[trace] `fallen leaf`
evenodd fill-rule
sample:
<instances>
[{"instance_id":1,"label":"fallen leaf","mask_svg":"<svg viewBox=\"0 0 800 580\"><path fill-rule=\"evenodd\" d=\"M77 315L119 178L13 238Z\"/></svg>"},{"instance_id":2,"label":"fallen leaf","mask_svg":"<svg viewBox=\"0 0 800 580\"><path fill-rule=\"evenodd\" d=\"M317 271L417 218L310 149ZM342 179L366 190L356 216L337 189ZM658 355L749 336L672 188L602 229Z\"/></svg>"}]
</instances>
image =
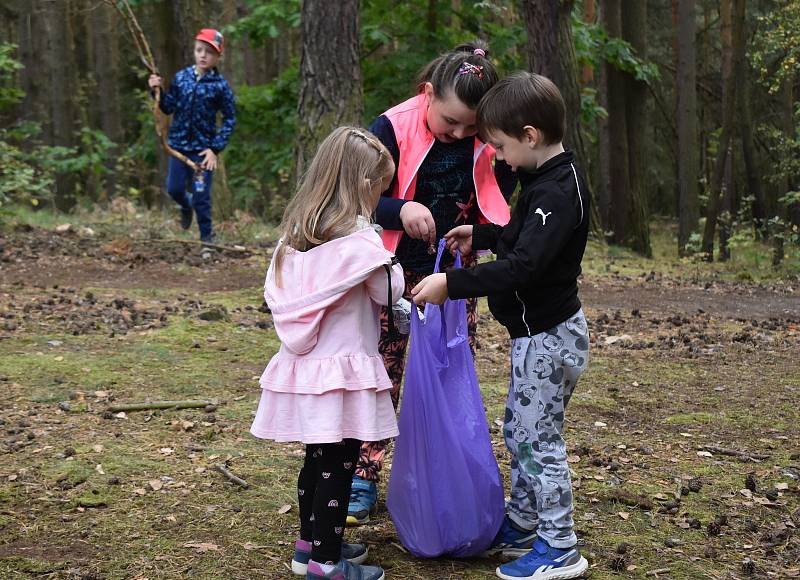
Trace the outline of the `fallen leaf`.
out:
<instances>
[{"instance_id":1,"label":"fallen leaf","mask_svg":"<svg viewBox=\"0 0 800 580\"><path fill-rule=\"evenodd\" d=\"M105 475L105 471L103 469L102 464L97 464L95 468L95 472L96 471L101 475Z\"/></svg>"},{"instance_id":2,"label":"fallen leaf","mask_svg":"<svg viewBox=\"0 0 800 580\"><path fill-rule=\"evenodd\" d=\"M159 479L153 479L148 482L148 483L150 487L153 491L158 491L163 488L163 482Z\"/></svg>"},{"instance_id":3,"label":"fallen leaf","mask_svg":"<svg viewBox=\"0 0 800 580\"><path fill-rule=\"evenodd\" d=\"M210 551L219 551L219 546L213 543L209 542L190 542L183 544L183 547L192 548L196 549L197 552L202 553Z\"/></svg>"},{"instance_id":4,"label":"fallen leaf","mask_svg":"<svg viewBox=\"0 0 800 580\"><path fill-rule=\"evenodd\" d=\"M114 418L125 419L127 418L127 414L123 411L122 410L121 412L114 414Z\"/></svg>"},{"instance_id":5,"label":"fallen leaf","mask_svg":"<svg viewBox=\"0 0 800 580\"><path fill-rule=\"evenodd\" d=\"M713 457L713 455L711 452L705 451L697 451L697 455L701 457Z\"/></svg>"},{"instance_id":6,"label":"fallen leaf","mask_svg":"<svg viewBox=\"0 0 800 580\"><path fill-rule=\"evenodd\" d=\"M166 456L171 455L174 453L174 449L168 447L164 447L159 449L159 453Z\"/></svg>"},{"instance_id":7,"label":"fallen leaf","mask_svg":"<svg viewBox=\"0 0 800 580\"><path fill-rule=\"evenodd\" d=\"M136 488L132 491L136 494L142 496L146 495L147 491L143 488Z\"/></svg>"},{"instance_id":8,"label":"fallen leaf","mask_svg":"<svg viewBox=\"0 0 800 580\"><path fill-rule=\"evenodd\" d=\"M60 362L64 360L64 357L62 356L56 356L54 359L55 361Z\"/></svg>"},{"instance_id":9,"label":"fallen leaf","mask_svg":"<svg viewBox=\"0 0 800 580\"><path fill-rule=\"evenodd\" d=\"M775 484L775 489L780 491L784 491L789 489L789 487L788 483L784 482L780 482Z\"/></svg>"},{"instance_id":10,"label":"fallen leaf","mask_svg":"<svg viewBox=\"0 0 800 580\"><path fill-rule=\"evenodd\" d=\"M277 513L282 514L284 514L291 510L292 506L289 504L283 504L277 511Z\"/></svg>"},{"instance_id":11,"label":"fallen leaf","mask_svg":"<svg viewBox=\"0 0 800 580\"><path fill-rule=\"evenodd\" d=\"M104 451L104 447L102 444L98 444L93 446L93 451L96 453L101 453Z\"/></svg>"},{"instance_id":12,"label":"fallen leaf","mask_svg":"<svg viewBox=\"0 0 800 580\"><path fill-rule=\"evenodd\" d=\"M608 426L607 425L605 422L599 421L595 421L594 424L595 427L603 428Z\"/></svg>"},{"instance_id":13,"label":"fallen leaf","mask_svg":"<svg viewBox=\"0 0 800 580\"><path fill-rule=\"evenodd\" d=\"M630 516L630 514L631 513L622 511L617 513L617 515L624 520L628 520Z\"/></svg>"},{"instance_id":14,"label":"fallen leaf","mask_svg":"<svg viewBox=\"0 0 800 580\"><path fill-rule=\"evenodd\" d=\"M581 461L581 457L577 455L571 455L567 457L567 462L570 463L577 463Z\"/></svg>"}]
</instances>

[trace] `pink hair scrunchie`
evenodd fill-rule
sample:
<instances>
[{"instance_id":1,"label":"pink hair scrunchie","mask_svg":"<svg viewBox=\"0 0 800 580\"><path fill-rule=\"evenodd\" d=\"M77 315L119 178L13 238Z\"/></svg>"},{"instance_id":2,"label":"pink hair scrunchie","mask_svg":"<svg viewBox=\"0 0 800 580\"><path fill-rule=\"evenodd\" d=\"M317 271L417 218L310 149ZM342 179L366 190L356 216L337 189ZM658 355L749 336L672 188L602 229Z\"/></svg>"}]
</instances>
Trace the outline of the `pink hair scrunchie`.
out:
<instances>
[{"instance_id":1,"label":"pink hair scrunchie","mask_svg":"<svg viewBox=\"0 0 800 580\"><path fill-rule=\"evenodd\" d=\"M486 53L483 49L479 48L475 48L473 52L474 55L477 55L485 58L486 57Z\"/></svg>"}]
</instances>

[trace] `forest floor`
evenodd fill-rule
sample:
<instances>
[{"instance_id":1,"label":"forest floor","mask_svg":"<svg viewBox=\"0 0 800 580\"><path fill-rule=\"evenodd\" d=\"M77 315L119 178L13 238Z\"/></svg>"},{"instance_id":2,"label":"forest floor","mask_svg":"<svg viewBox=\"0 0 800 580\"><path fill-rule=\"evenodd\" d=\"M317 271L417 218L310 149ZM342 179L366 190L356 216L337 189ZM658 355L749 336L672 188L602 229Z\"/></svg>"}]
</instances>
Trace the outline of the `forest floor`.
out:
<instances>
[{"instance_id":1,"label":"forest floor","mask_svg":"<svg viewBox=\"0 0 800 580\"><path fill-rule=\"evenodd\" d=\"M303 452L301 446L258 441L247 432L260 394L257 378L278 345L269 313L262 309L261 285L273 241L268 234L247 238L246 250L203 254L167 220L88 216L66 230L22 216L0 226L0 578L193 578L216 579L291 578L288 567L297 526L295 483ZM764 248L726 265L700 265L675 258L670 227L658 227L656 259L648 260L592 242L584 262L581 296L590 326L592 358L569 406L567 438L575 490L576 526L591 578L800 578L800 274L796 247L779 275L770 272ZM378 517L346 534L371 544L371 562L383 565L390 579L471 579L492 577L498 560L417 560L403 551L384 505L383 483ZM499 432L507 384L507 336L481 305L477 366L496 455L506 481L509 460ZM214 404L206 409L110 412L113 403L206 398ZM248 490L230 483L214 466L221 463L250 484Z\"/></svg>"}]
</instances>

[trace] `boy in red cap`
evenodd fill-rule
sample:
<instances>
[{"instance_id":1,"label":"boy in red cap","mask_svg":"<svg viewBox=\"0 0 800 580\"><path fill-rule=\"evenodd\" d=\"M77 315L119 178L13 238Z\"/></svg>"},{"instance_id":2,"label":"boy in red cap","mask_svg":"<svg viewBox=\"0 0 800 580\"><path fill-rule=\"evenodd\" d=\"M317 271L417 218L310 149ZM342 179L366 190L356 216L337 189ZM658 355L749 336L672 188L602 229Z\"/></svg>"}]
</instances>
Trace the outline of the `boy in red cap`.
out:
<instances>
[{"instance_id":1,"label":"boy in red cap","mask_svg":"<svg viewBox=\"0 0 800 580\"><path fill-rule=\"evenodd\" d=\"M169 145L200 165L202 170L195 175L187 165L170 156L167 181L167 191L181 208L181 227L188 230L196 213L201 240L210 243L214 241L211 213L211 193L212 175L217 166L217 156L227 145L236 123L235 114L235 100L229 84L216 68L224 49L224 37L219 31L212 29L203 29L195 36L194 51L195 64L178 72L168 90L161 95L160 108L167 115L173 115L168 137ZM151 75L148 82L151 90L164 85L160 75ZM217 126L217 112L222 113L222 124Z\"/></svg>"}]
</instances>

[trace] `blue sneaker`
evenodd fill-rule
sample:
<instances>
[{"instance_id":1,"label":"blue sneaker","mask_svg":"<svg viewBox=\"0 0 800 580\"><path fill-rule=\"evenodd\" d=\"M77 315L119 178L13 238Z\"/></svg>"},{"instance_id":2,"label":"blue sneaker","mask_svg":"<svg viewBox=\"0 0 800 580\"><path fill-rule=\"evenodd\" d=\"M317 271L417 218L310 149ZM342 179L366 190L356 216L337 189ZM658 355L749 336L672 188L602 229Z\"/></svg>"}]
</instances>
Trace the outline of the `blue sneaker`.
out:
<instances>
[{"instance_id":1,"label":"blue sneaker","mask_svg":"<svg viewBox=\"0 0 800 580\"><path fill-rule=\"evenodd\" d=\"M384 572L381 568L372 566L364 566L349 563L346 559L343 559L326 572L327 566L323 567L324 566L310 559L308 566L308 570L306 576L306 580L385 580Z\"/></svg>"},{"instance_id":2,"label":"blue sneaker","mask_svg":"<svg viewBox=\"0 0 800 580\"><path fill-rule=\"evenodd\" d=\"M312 544L299 538L295 543L295 552L291 564L291 569L294 574L304 576L307 572L308 564L311 559ZM351 544L342 542L341 557L353 564L361 564L368 558L368 547L364 544Z\"/></svg>"},{"instance_id":3,"label":"blue sneaker","mask_svg":"<svg viewBox=\"0 0 800 580\"><path fill-rule=\"evenodd\" d=\"M531 531L523 531L514 526L507 515L502 524L489 549L487 549L482 555L489 557L500 555L506 558L517 558L526 554L531 550L538 536L535 530Z\"/></svg>"},{"instance_id":4,"label":"blue sneaker","mask_svg":"<svg viewBox=\"0 0 800 580\"><path fill-rule=\"evenodd\" d=\"M366 480L358 476L353 476L352 486L346 522L347 526L354 526L366 524L370 521L370 515L374 515L377 510L377 488L375 482Z\"/></svg>"},{"instance_id":5,"label":"blue sneaker","mask_svg":"<svg viewBox=\"0 0 800 580\"><path fill-rule=\"evenodd\" d=\"M560 549L551 547L541 538L537 538L530 552L518 559L500 566L496 570L496 575L500 578L506 580L563 580L580 578L588 568L588 562L579 552L577 548Z\"/></svg>"}]
</instances>

